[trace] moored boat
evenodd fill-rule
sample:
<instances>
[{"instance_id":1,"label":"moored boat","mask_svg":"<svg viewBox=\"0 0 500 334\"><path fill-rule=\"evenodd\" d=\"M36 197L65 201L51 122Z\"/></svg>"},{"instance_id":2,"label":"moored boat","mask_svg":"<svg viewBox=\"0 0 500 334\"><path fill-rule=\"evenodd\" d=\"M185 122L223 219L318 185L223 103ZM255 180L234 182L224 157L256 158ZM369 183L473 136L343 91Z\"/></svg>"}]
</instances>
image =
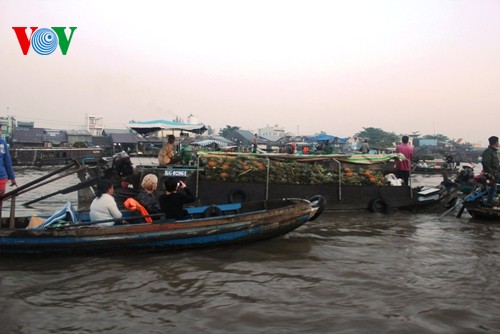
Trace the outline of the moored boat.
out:
<instances>
[{"instance_id":1,"label":"moored boat","mask_svg":"<svg viewBox=\"0 0 500 334\"><path fill-rule=\"evenodd\" d=\"M103 156L103 149L97 147L93 148L55 147L57 148L11 148L10 153L13 165L16 166L34 166L38 167L45 166L64 165L69 163L74 160L80 161L86 159L101 159Z\"/></svg>"},{"instance_id":2,"label":"moored boat","mask_svg":"<svg viewBox=\"0 0 500 334\"><path fill-rule=\"evenodd\" d=\"M171 251L176 250L243 243L262 240L283 235L318 217L322 212L324 201L320 196L309 200L288 198L228 205L197 207L187 208L191 218L180 221L169 221L161 218L153 223L144 222L145 216L141 216L134 212L124 212L124 218L129 223L110 226L101 226L102 221L90 221L88 212L75 212L70 204L50 217L37 216L31 217L5 218L1 220L0 237L0 255L64 255L95 254L100 255L112 253Z\"/></svg>"},{"instance_id":3,"label":"moored boat","mask_svg":"<svg viewBox=\"0 0 500 334\"><path fill-rule=\"evenodd\" d=\"M492 222L500 222L500 202L496 198L491 205L486 204L489 190L488 183L484 175L478 175L475 179L477 183L475 189L463 199L462 205L456 217L460 218L465 210L474 218L477 219L486 220Z\"/></svg>"},{"instance_id":4,"label":"moored boat","mask_svg":"<svg viewBox=\"0 0 500 334\"><path fill-rule=\"evenodd\" d=\"M384 166L393 165L392 161L400 157L396 155L357 155L353 156L339 155L298 156L278 154L255 154L198 152L198 158L194 166L184 166L180 165L163 167L151 165L136 166L134 177L139 179L150 172L162 178L168 176L184 179L197 196L198 205L264 200L271 198L295 197L306 198L319 194L327 199L326 211L352 211L369 210L373 212L389 212L393 209L415 210L424 209L441 208L458 197L458 184L446 180L438 185L430 187L391 186L384 174ZM115 179L116 189L115 195L125 198L133 196L134 190L140 182L127 180L121 190L119 181L129 177L120 177ZM82 203L90 203L91 196L86 199L82 190L80 198Z\"/></svg>"}]
</instances>

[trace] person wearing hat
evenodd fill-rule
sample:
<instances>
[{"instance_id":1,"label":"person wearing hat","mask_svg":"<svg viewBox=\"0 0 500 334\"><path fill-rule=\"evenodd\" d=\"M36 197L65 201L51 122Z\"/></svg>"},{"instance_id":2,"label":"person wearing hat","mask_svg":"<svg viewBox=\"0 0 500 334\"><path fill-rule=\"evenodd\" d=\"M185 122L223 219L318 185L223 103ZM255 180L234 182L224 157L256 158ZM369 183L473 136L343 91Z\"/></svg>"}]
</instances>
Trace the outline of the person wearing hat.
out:
<instances>
[{"instance_id":1,"label":"person wearing hat","mask_svg":"<svg viewBox=\"0 0 500 334\"><path fill-rule=\"evenodd\" d=\"M167 143L164 146L160 151L158 157L158 161L160 166L164 166L178 163L182 160L180 156L176 156L176 152L174 144L175 142L175 137L174 135L170 135L169 134Z\"/></svg>"},{"instance_id":2,"label":"person wearing hat","mask_svg":"<svg viewBox=\"0 0 500 334\"><path fill-rule=\"evenodd\" d=\"M474 173L473 166L469 163L463 163L461 164L462 168L459 173L456 180L454 181L459 182L465 184L472 184L474 181Z\"/></svg>"},{"instance_id":3,"label":"person wearing hat","mask_svg":"<svg viewBox=\"0 0 500 334\"><path fill-rule=\"evenodd\" d=\"M488 194L487 204L492 206L493 200L496 195L497 191L497 182L499 181L500 173L500 162L498 156L499 138L496 136L492 136L488 139L489 143L489 147L485 149L482 154L482 160L483 172L489 175L492 180L489 193Z\"/></svg>"}]
</instances>

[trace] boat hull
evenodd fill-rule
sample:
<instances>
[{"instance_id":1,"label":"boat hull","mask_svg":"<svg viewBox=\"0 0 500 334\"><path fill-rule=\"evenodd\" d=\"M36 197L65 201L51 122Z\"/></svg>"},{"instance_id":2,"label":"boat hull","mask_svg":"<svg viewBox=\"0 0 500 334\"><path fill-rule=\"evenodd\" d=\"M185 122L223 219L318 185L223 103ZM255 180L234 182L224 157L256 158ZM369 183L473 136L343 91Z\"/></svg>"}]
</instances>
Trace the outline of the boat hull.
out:
<instances>
[{"instance_id":1,"label":"boat hull","mask_svg":"<svg viewBox=\"0 0 500 334\"><path fill-rule=\"evenodd\" d=\"M500 222L500 207L486 207L477 202L471 202L469 203L464 203L465 208L472 217L476 219L487 220L491 222Z\"/></svg>"},{"instance_id":2,"label":"boat hull","mask_svg":"<svg viewBox=\"0 0 500 334\"><path fill-rule=\"evenodd\" d=\"M198 218L175 222L164 221L152 224L139 224L117 225L109 227L101 227L89 224L50 229L0 229L0 254L20 255L24 254L51 255L105 254L112 253L172 251L177 250L244 243L272 238L285 234L299 227L308 221L317 209L312 207L310 202L305 200L281 200L281 204L277 200L262 202L260 209L252 212L216 217Z\"/></svg>"},{"instance_id":3,"label":"boat hull","mask_svg":"<svg viewBox=\"0 0 500 334\"><path fill-rule=\"evenodd\" d=\"M12 162L14 166L34 166L38 167L45 166L64 165L69 163L74 160L99 159L103 157L103 150L100 148L75 148L70 147L66 148L12 148L10 151Z\"/></svg>"},{"instance_id":4,"label":"boat hull","mask_svg":"<svg viewBox=\"0 0 500 334\"><path fill-rule=\"evenodd\" d=\"M428 209L434 206L439 209L458 196L458 186L443 187L438 197L428 197L419 195L419 190L406 186L339 185L339 183L325 184L270 184L267 188L265 184L253 183L238 183L201 180L198 184L197 193L199 203L222 202L233 202L263 200L267 197L272 198L292 197L309 198L317 194L323 195L326 199L325 210L330 212L337 211L358 211L365 210L378 211L372 207L374 202L382 202L386 208L409 210ZM191 184L197 184L193 179Z\"/></svg>"}]
</instances>

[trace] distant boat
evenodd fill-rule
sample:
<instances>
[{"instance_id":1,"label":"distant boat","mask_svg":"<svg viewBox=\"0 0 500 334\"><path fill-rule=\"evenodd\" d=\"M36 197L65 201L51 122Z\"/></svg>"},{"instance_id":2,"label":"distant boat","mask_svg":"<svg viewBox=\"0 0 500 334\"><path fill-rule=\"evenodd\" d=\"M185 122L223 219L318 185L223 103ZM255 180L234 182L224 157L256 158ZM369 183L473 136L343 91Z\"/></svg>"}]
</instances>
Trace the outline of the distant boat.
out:
<instances>
[{"instance_id":1,"label":"distant boat","mask_svg":"<svg viewBox=\"0 0 500 334\"><path fill-rule=\"evenodd\" d=\"M103 157L103 148L84 148L62 147L55 147L53 148L10 148L9 153L10 153L12 162L14 166L33 166L40 167L44 166L65 165L76 159L76 160L80 161L84 159L99 159Z\"/></svg>"}]
</instances>

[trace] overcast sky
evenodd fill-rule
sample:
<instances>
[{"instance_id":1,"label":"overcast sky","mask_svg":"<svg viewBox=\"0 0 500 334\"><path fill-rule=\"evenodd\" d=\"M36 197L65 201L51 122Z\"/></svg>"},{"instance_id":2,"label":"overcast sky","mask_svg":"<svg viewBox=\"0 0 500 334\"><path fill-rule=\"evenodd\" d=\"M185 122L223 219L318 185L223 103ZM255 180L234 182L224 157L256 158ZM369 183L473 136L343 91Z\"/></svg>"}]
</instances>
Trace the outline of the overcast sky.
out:
<instances>
[{"instance_id":1,"label":"overcast sky","mask_svg":"<svg viewBox=\"0 0 500 334\"><path fill-rule=\"evenodd\" d=\"M489 135L500 135L500 0L336 1L258 1L196 1L32 0L0 0L0 111L26 121L34 120L37 127L78 129L83 127L85 114L103 116L107 128L122 128L129 120L185 119L192 113L201 122L217 130L229 125L251 130L277 124L289 132L311 135L321 131L341 137L351 136L369 126L400 134L443 134L453 139L463 138L467 141L485 145ZM31 48L24 56L13 28L19 26L47 28L77 26L65 57L59 47L51 54L42 57Z\"/></svg>"}]
</instances>

